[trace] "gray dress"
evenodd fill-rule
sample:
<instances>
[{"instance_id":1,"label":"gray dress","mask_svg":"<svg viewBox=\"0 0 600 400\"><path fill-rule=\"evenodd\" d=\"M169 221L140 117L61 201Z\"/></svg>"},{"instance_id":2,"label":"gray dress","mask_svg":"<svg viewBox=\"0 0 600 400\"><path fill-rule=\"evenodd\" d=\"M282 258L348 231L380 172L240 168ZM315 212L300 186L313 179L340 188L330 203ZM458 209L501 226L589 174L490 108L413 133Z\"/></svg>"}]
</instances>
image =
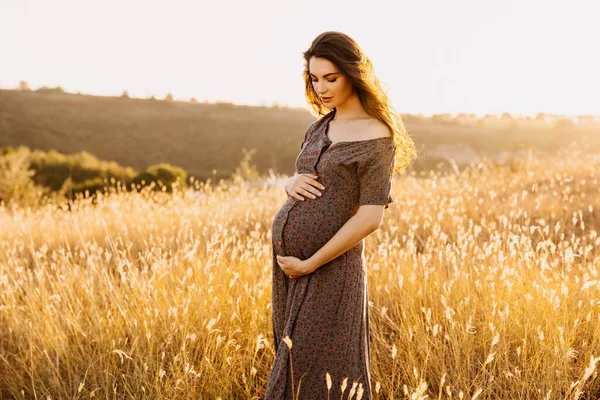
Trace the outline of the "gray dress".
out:
<instances>
[{"instance_id":1,"label":"gray dress","mask_svg":"<svg viewBox=\"0 0 600 400\"><path fill-rule=\"evenodd\" d=\"M332 143L327 136L329 121L335 116L336 108L308 126L296 163L297 173L318 173L318 181L325 186L321 197L302 201L289 197L275 216L272 225L273 266L272 273L272 328L276 355L267 386L265 400L292 400L292 370L295 393L301 378L299 399L327 400L326 371L333 380L329 399L339 399L341 395L340 385L347 376L346 398L354 381L363 385L363 400L371 399L370 346L366 268L362 241L346 252L297 280L287 277L277 262L276 255L290 256L307 259L329 241L336 233L357 211L360 205L376 204L388 206L393 201L391 194L393 162L396 150L394 140L390 137ZM288 335L292 341L292 368L287 345L283 340Z\"/></svg>"}]
</instances>

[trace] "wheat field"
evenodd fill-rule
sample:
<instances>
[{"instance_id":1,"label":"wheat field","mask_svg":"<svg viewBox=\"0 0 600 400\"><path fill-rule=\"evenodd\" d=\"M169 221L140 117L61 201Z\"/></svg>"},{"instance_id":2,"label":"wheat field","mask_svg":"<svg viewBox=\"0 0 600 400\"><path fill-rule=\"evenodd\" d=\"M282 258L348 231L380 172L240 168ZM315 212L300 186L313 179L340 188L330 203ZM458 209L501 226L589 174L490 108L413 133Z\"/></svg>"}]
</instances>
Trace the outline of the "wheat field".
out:
<instances>
[{"instance_id":1,"label":"wheat field","mask_svg":"<svg viewBox=\"0 0 600 400\"><path fill-rule=\"evenodd\" d=\"M238 179L231 183L195 184L202 196L191 196L189 191L168 193L145 190L140 193L114 190L96 200L79 199L68 207L50 202L34 208L8 204L0 208L0 399L262 399L274 355L271 328L271 220L287 196L280 187L253 187ZM600 219L600 157L571 151L546 156L533 153L500 166L488 160L453 173L403 174L394 180L392 203L379 230L365 239L369 286L373 389L374 399L600 399L600 238L598 234ZM349 381L343 398L361 399Z\"/></svg>"}]
</instances>

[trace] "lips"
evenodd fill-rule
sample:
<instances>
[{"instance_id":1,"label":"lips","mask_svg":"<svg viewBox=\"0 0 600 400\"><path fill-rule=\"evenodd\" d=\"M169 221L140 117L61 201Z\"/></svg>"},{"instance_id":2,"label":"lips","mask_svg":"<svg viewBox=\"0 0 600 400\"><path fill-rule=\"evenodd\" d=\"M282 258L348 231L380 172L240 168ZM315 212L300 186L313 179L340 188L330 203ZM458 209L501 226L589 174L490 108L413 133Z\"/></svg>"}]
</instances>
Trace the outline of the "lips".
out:
<instances>
[{"instance_id":1,"label":"lips","mask_svg":"<svg viewBox=\"0 0 600 400\"><path fill-rule=\"evenodd\" d=\"M322 97L321 99L324 101L328 101L332 99L332 97Z\"/></svg>"}]
</instances>

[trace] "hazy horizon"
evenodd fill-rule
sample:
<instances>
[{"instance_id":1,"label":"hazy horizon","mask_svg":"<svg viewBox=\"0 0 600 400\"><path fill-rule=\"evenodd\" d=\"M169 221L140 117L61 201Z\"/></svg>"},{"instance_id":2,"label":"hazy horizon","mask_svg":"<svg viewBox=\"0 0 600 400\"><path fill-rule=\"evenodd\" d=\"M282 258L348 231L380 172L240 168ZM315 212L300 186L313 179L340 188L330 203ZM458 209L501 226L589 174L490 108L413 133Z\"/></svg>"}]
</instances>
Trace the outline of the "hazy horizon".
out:
<instances>
[{"instance_id":1,"label":"hazy horizon","mask_svg":"<svg viewBox=\"0 0 600 400\"><path fill-rule=\"evenodd\" d=\"M433 0L417 2L370 2L368 8L354 1L324 3L308 1L291 5L268 0L254 3L235 1L206 4L177 0L164 7L157 2L132 1L127 3L108 1L101 4L84 4L68 0L52 2L0 0L0 46L4 49L0 78L0 89L14 89L23 80L32 88L61 86L67 92L118 97L125 89L131 97L163 99L170 92L176 100L219 101L253 105L279 105L305 108L302 77L303 60L301 55L316 35L329 29L348 33L366 50L397 111L408 114L499 114L506 112L516 116L533 116L538 113L574 116L599 113L595 99L600 91L600 56L594 52L595 41L600 35L600 26L594 23L600 4L583 0L568 2L531 0L483 2L464 0L451 3Z\"/></svg>"}]
</instances>

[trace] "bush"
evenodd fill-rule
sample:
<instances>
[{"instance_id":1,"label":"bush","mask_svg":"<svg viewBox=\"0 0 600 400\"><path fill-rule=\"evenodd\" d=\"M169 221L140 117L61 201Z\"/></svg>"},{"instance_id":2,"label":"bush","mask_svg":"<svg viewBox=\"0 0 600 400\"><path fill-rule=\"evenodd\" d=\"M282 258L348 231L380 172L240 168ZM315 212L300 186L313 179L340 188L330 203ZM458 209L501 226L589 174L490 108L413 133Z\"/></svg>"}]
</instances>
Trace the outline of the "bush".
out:
<instances>
[{"instance_id":1,"label":"bush","mask_svg":"<svg viewBox=\"0 0 600 400\"><path fill-rule=\"evenodd\" d=\"M142 172L141 172L136 176L132 179L131 183L136 184L134 185L148 186L153 182L157 183L157 178L152 174L148 172L144 171Z\"/></svg>"},{"instance_id":2,"label":"bush","mask_svg":"<svg viewBox=\"0 0 600 400\"><path fill-rule=\"evenodd\" d=\"M243 158L240 162L233 175L234 177L238 177L245 181L253 181L258 179L260 175L256 167L252 162L252 158L256 151L254 148L249 150L243 147Z\"/></svg>"},{"instance_id":3,"label":"bush","mask_svg":"<svg viewBox=\"0 0 600 400\"><path fill-rule=\"evenodd\" d=\"M7 155L15 152L17 150L11 146L8 146L4 148L0 148L0 156Z\"/></svg>"},{"instance_id":4,"label":"bush","mask_svg":"<svg viewBox=\"0 0 600 400\"><path fill-rule=\"evenodd\" d=\"M176 184L181 188L187 187L187 172L182 168L165 163L153 165L139 174L130 167L123 167L113 161L101 161L91 154L84 151L70 155L62 154L54 150L46 152L37 150L33 152L23 145L16 149L10 146L5 148L0 148L0 200L7 202L10 198L27 195L55 193L63 199L74 198L77 193L85 194L86 190L92 195L99 191L104 192L107 187L115 187L120 186L132 190L132 184L146 186L155 184L154 190L163 190L171 193Z\"/></svg>"},{"instance_id":5,"label":"bush","mask_svg":"<svg viewBox=\"0 0 600 400\"><path fill-rule=\"evenodd\" d=\"M0 153L0 202L8 203L14 201L24 204L35 204L39 199L38 194L43 194L41 188L36 187L32 179L35 172L31 170L29 158L30 154L30 150L25 147L19 147L18 149L8 148Z\"/></svg>"},{"instance_id":6,"label":"bush","mask_svg":"<svg viewBox=\"0 0 600 400\"><path fill-rule=\"evenodd\" d=\"M56 191L60 189L67 180L71 179L74 184L81 184L85 186L87 182L98 178L103 179L108 179L113 178L125 184L135 177L135 171L129 167L123 167L114 162L101 161L91 154L84 151L71 155L65 155L52 150L48 152L36 151L32 153L31 158L32 166L36 173L34 177L34 182Z\"/></svg>"},{"instance_id":7,"label":"bush","mask_svg":"<svg viewBox=\"0 0 600 400\"><path fill-rule=\"evenodd\" d=\"M145 185L149 185L152 181L159 185L159 181L165 186L167 192L172 192L173 186L179 181L180 188L187 186L187 172L181 168L165 163L161 163L155 165L149 166L146 170L135 177L132 182L136 184L142 184L142 181L145 181ZM157 185L157 190L160 189Z\"/></svg>"},{"instance_id":8,"label":"bush","mask_svg":"<svg viewBox=\"0 0 600 400\"><path fill-rule=\"evenodd\" d=\"M77 183L72 184L72 188L71 189L74 196L77 193L85 194L86 190L88 191L90 195L94 195L97 191L104 192L105 187L110 186L114 186L108 182L107 182L105 178L99 177L95 177L97 178L90 179L83 182Z\"/></svg>"},{"instance_id":9,"label":"bush","mask_svg":"<svg viewBox=\"0 0 600 400\"><path fill-rule=\"evenodd\" d=\"M63 88L59 86L53 88L44 86L39 88L38 89L34 91L39 93L56 94L64 94L65 92Z\"/></svg>"}]
</instances>

